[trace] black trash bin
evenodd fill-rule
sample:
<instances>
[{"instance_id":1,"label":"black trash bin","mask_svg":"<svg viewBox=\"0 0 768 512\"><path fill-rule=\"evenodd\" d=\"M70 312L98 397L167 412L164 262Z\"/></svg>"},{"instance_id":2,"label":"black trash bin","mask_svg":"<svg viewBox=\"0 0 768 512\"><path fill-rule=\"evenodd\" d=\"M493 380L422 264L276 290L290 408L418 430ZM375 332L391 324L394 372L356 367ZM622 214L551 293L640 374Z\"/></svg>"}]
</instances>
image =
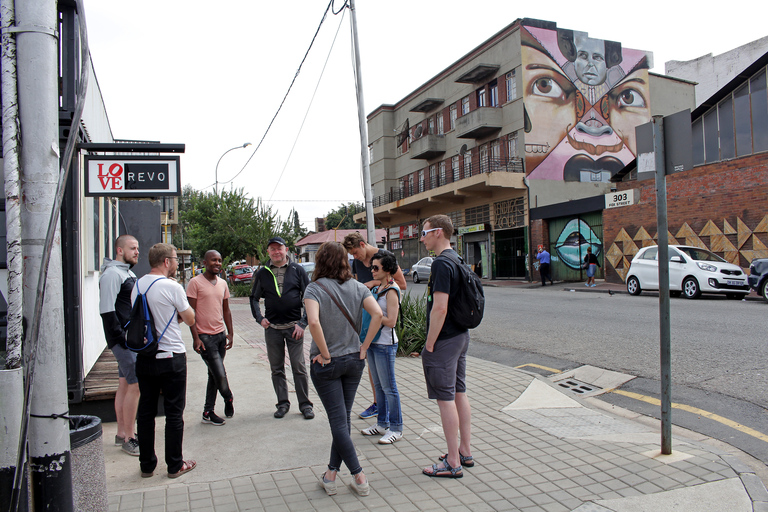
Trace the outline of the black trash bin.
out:
<instances>
[{"instance_id":1,"label":"black trash bin","mask_svg":"<svg viewBox=\"0 0 768 512\"><path fill-rule=\"evenodd\" d=\"M75 510L100 512L108 510L108 504L105 463L103 450L102 429L101 418L94 416L79 415L81 416L70 416L70 438L72 461L73 498Z\"/></svg>"}]
</instances>

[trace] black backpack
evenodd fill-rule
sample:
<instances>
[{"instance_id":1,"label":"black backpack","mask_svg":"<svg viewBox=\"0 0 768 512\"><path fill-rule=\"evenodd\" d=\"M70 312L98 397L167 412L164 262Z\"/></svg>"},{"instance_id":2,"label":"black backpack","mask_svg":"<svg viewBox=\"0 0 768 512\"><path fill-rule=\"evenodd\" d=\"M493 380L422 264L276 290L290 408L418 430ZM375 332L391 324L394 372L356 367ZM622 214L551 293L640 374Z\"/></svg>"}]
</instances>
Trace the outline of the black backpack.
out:
<instances>
[{"instance_id":1,"label":"black backpack","mask_svg":"<svg viewBox=\"0 0 768 512\"><path fill-rule=\"evenodd\" d=\"M138 279L135 285L137 291L137 295L133 303L130 315L129 320L124 327L126 331L126 348L141 355L148 356L152 356L156 354L158 349L158 343L162 338L173 319L172 316L162 333L158 336L155 326L153 316L147 302L146 295L151 287L158 281L165 278L158 278L149 285L144 293L140 291Z\"/></svg>"},{"instance_id":2,"label":"black backpack","mask_svg":"<svg viewBox=\"0 0 768 512\"><path fill-rule=\"evenodd\" d=\"M456 291L455 299L449 301L448 312L454 324L465 329L473 329L480 325L483 317L485 301L483 287L480 278L466 265L461 257L452 253L445 252L440 255L452 262L457 266L461 284Z\"/></svg>"}]
</instances>

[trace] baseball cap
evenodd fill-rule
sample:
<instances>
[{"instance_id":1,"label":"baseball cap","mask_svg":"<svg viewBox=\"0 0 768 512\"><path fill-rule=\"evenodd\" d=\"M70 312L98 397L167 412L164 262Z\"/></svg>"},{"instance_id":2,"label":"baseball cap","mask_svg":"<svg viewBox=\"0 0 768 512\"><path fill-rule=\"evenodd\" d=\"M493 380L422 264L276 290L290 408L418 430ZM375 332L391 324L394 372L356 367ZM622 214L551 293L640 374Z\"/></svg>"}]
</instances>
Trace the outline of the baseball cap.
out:
<instances>
[{"instance_id":1,"label":"baseball cap","mask_svg":"<svg viewBox=\"0 0 768 512\"><path fill-rule=\"evenodd\" d=\"M272 244L272 243L276 243L286 246L286 244L283 238L278 236L279 237L274 237L268 240L268 246Z\"/></svg>"}]
</instances>

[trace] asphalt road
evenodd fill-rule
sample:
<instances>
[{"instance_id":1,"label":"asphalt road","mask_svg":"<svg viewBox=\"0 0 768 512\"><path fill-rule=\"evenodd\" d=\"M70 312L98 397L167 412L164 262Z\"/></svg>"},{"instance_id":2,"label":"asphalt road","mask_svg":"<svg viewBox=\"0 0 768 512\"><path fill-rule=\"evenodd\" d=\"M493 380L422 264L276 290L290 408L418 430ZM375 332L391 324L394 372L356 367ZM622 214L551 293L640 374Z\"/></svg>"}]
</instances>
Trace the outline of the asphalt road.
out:
<instances>
[{"instance_id":1,"label":"asphalt road","mask_svg":"<svg viewBox=\"0 0 768 512\"><path fill-rule=\"evenodd\" d=\"M653 295L634 297L624 294L570 292L557 287L486 287L486 311L482 325L472 332L471 355L512 366L534 364L563 371L586 364L631 375L637 377L619 388L653 398L660 398L659 300ZM768 464L768 362L766 329L768 309L764 302L728 300L720 297L698 299L671 298L672 402L686 406L688 410L673 409L672 419L674 423L734 445ZM600 399L643 414L659 417L659 406L613 393L605 393ZM423 293L425 286L409 283L408 292ZM538 373L548 377L552 372L533 369ZM574 289L584 285L575 282Z\"/></svg>"}]
</instances>

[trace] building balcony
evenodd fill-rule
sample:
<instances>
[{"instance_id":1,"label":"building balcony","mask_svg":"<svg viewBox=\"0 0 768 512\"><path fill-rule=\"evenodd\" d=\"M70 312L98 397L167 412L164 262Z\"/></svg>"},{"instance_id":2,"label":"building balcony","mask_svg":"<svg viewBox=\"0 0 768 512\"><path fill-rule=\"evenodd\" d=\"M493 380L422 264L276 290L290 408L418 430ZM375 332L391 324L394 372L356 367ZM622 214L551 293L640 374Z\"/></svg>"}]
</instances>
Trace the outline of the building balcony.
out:
<instances>
[{"instance_id":1,"label":"building balcony","mask_svg":"<svg viewBox=\"0 0 768 512\"><path fill-rule=\"evenodd\" d=\"M491 107L480 107L456 119L456 132L458 138L462 138L477 139L486 137L500 130L503 125L503 113L501 108Z\"/></svg>"},{"instance_id":2,"label":"building balcony","mask_svg":"<svg viewBox=\"0 0 768 512\"><path fill-rule=\"evenodd\" d=\"M444 135L427 134L416 140L412 141L409 150L411 154L411 159L423 159L427 160L436 158L446 152L446 140Z\"/></svg>"}]
</instances>

